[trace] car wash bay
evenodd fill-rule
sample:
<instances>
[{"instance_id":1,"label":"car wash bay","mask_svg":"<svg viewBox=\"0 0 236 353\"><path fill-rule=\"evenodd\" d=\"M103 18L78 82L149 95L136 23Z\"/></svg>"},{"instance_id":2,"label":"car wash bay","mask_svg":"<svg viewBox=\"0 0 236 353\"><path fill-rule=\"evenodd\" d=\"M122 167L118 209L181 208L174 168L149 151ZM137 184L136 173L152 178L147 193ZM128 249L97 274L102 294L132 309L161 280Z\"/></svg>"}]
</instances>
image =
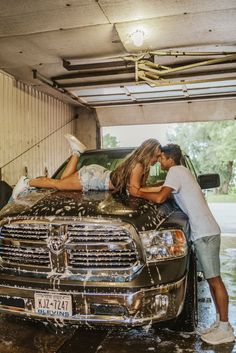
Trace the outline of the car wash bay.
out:
<instances>
[{"instance_id":1,"label":"car wash bay","mask_svg":"<svg viewBox=\"0 0 236 353\"><path fill-rule=\"evenodd\" d=\"M69 133L75 134L90 148L99 148L101 144L101 128L107 126L229 120L235 120L236 96L236 67L235 52L236 14L235 1L189 1L131 0L47 1L34 2L25 0L14 2L1 0L0 53L0 178L13 187L20 175L36 176L52 174L69 155L68 148L64 141L64 134ZM135 352L184 352L227 353L236 352L235 345L224 345L215 348L202 343L197 335L183 332L177 333L163 329L146 328L118 331L91 331L89 327L84 329L56 333L47 327L31 322L23 322L0 316L0 353L19 353ZM227 212L227 220L221 218L222 210L216 210L223 231L221 252L222 270L231 298L230 319L236 331L235 286L236 229L234 220L235 210L232 206ZM213 319L213 311L210 296L204 282L199 282L199 307L200 325L207 326ZM140 34L138 48L133 38Z\"/></svg>"}]
</instances>

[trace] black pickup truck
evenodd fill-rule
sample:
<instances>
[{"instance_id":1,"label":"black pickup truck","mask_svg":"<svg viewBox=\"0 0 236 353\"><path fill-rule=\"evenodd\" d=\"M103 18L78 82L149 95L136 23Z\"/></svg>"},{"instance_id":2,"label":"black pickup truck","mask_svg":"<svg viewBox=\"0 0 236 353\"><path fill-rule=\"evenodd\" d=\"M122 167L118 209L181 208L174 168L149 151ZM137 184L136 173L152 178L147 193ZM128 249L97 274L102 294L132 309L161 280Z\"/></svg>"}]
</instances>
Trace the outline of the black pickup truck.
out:
<instances>
[{"instance_id":1,"label":"black pickup truck","mask_svg":"<svg viewBox=\"0 0 236 353\"><path fill-rule=\"evenodd\" d=\"M0 313L42 320L57 321L78 325L138 326L163 322L174 324L178 328L193 330L197 319L196 269L193 251L189 242L189 227L187 218L171 199L162 204L157 204L123 194L115 194L109 191L67 192L39 189L34 189L22 195L12 203L7 204L0 212ZM81 156L78 167L94 163L100 164L112 170L132 149L111 150L88 151ZM218 186L217 175L206 175L198 179L203 189ZM151 168L149 179L150 183L165 178L165 172L157 164ZM188 167L195 173L188 156L184 156L182 163ZM66 161L53 176L59 178L65 166Z\"/></svg>"}]
</instances>

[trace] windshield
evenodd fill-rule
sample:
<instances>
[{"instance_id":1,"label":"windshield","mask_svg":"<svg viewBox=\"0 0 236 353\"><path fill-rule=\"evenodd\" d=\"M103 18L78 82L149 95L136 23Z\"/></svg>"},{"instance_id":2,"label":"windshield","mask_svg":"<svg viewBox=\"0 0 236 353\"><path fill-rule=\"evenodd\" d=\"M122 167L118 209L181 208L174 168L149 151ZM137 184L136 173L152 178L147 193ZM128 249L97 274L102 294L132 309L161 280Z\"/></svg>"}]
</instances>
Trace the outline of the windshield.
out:
<instances>
[{"instance_id":1,"label":"windshield","mask_svg":"<svg viewBox=\"0 0 236 353\"><path fill-rule=\"evenodd\" d=\"M83 154L79 159L77 167L77 170L84 166L92 164L97 164L102 166L109 170L114 170L117 165L133 151L133 149L120 149L116 150L103 150L89 151ZM149 175L148 180L148 184L153 184L157 182L165 181L166 171L161 170L160 163L156 163L155 165L151 166ZM57 179L60 178L68 162L68 159L56 172L53 177Z\"/></svg>"}]
</instances>

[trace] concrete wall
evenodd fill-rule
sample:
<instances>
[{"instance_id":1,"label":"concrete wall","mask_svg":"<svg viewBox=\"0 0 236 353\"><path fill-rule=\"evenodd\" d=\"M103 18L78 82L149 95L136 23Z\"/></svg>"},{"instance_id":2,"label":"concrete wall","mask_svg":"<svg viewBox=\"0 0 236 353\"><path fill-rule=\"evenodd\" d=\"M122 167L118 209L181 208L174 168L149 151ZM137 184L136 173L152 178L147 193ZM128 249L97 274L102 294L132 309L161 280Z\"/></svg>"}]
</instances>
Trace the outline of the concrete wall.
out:
<instances>
[{"instance_id":1,"label":"concrete wall","mask_svg":"<svg viewBox=\"0 0 236 353\"><path fill-rule=\"evenodd\" d=\"M26 85L3 72L0 71L0 168L2 179L6 181L11 185L15 184L19 177L27 173L31 176L45 175L46 171L50 176L56 169L69 155L69 148L67 143L64 138L64 134L68 132L73 134L76 130L76 113L73 107L55 98Z\"/></svg>"},{"instance_id":2,"label":"concrete wall","mask_svg":"<svg viewBox=\"0 0 236 353\"><path fill-rule=\"evenodd\" d=\"M97 149L101 147L100 128L99 121L98 123L96 111L93 109L80 108L77 110L78 118L76 121L76 136L86 145L88 149Z\"/></svg>"}]
</instances>

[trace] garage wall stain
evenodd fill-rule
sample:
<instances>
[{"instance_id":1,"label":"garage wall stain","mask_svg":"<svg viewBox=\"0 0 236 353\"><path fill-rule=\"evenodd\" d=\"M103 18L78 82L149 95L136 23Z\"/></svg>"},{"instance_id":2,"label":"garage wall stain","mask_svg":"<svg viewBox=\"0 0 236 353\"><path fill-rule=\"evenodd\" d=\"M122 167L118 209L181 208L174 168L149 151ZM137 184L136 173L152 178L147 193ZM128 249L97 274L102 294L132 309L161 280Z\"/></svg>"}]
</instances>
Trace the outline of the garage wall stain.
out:
<instances>
[{"instance_id":1,"label":"garage wall stain","mask_svg":"<svg viewBox=\"0 0 236 353\"><path fill-rule=\"evenodd\" d=\"M0 158L1 178L11 185L15 184L20 176L27 174L32 177L45 175L46 171L50 176L56 169L69 155L69 148L64 138L64 134L69 133L74 133L76 127L75 122L75 112L73 107L63 102L58 99L46 94L15 79L11 76L1 71L0 72Z\"/></svg>"}]
</instances>

